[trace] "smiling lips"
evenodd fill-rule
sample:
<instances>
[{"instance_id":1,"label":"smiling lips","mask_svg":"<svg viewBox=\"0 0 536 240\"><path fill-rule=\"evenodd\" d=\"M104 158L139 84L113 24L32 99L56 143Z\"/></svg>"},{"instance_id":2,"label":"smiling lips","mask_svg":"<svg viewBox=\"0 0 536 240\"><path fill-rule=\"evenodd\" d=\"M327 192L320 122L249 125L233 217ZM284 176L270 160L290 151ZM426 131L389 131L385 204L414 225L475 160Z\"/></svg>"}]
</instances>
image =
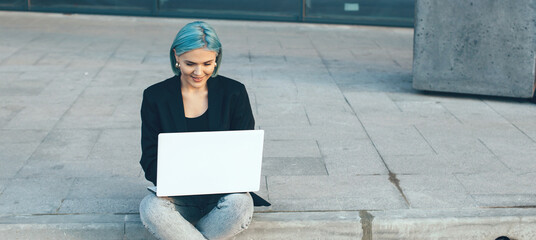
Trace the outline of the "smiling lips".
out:
<instances>
[{"instance_id":1,"label":"smiling lips","mask_svg":"<svg viewBox=\"0 0 536 240\"><path fill-rule=\"evenodd\" d=\"M203 77L193 77L192 75L192 79L196 82L201 82L203 79Z\"/></svg>"}]
</instances>

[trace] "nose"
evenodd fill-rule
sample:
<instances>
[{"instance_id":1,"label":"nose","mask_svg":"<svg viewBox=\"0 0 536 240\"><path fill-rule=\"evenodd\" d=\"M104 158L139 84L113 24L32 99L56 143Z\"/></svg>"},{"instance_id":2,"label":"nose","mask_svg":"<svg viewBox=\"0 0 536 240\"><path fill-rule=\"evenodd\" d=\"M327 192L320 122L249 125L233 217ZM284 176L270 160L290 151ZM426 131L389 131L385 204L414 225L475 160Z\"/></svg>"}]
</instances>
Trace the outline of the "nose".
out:
<instances>
[{"instance_id":1,"label":"nose","mask_svg":"<svg viewBox=\"0 0 536 240\"><path fill-rule=\"evenodd\" d=\"M202 71L201 68L201 66L197 65L194 69L194 75L200 75Z\"/></svg>"}]
</instances>

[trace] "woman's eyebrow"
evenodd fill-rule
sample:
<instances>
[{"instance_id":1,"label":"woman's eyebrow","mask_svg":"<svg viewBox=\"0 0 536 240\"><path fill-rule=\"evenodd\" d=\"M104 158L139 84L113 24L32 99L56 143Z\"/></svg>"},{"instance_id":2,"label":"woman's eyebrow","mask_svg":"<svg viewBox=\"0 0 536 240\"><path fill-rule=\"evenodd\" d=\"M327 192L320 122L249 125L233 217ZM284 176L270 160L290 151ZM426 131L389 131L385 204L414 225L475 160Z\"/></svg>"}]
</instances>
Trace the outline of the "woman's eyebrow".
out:
<instances>
[{"instance_id":1,"label":"woman's eyebrow","mask_svg":"<svg viewBox=\"0 0 536 240\"><path fill-rule=\"evenodd\" d=\"M209 60L201 63L208 63L214 61L212 58L211 60ZM197 63L189 60L185 60L186 63Z\"/></svg>"}]
</instances>

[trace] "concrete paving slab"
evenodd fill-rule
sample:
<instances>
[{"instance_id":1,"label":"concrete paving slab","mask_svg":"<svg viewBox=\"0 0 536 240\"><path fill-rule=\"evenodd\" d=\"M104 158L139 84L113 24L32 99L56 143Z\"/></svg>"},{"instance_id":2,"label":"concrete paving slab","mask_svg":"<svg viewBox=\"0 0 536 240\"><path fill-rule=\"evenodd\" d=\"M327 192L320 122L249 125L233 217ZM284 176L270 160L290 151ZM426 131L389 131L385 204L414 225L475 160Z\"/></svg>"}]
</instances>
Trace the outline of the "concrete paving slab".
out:
<instances>
[{"instance_id":1,"label":"concrete paving slab","mask_svg":"<svg viewBox=\"0 0 536 240\"><path fill-rule=\"evenodd\" d=\"M535 200L536 195L532 194L472 194L472 197L480 208L498 208L498 205L502 207L507 206L513 208L529 208L535 204L534 198Z\"/></svg>"},{"instance_id":2,"label":"concrete paving slab","mask_svg":"<svg viewBox=\"0 0 536 240\"><path fill-rule=\"evenodd\" d=\"M27 129L44 130L48 130L54 127L57 122L69 108L69 104L41 104L37 103L34 105L28 105L15 116L11 119L9 123L3 128L8 129Z\"/></svg>"},{"instance_id":3,"label":"concrete paving slab","mask_svg":"<svg viewBox=\"0 0 536 240\"><path fill-rule=\"evenodd\" d=\"M5 143L38 143L42 142L42 141L48 133L47 131L39 130L4 130L0 129L0 143L4 144Z\"/></svg>"},{"instance_id":4,"label":"concrete paving slab","mask_svg":"<svg viewBox=\"0 0 536 240\"><path fill-rule=\"evenodd\" d=\"M54 178L49 176L48 178L33 178L29 179L19 178L13 178L7 183L8 185L5 189L0 197L0 212L4 214L47 214L56 213L57 209L60 207L62 199L67 195L70 187L73 183L74 179L70 179Z\"/></svg>"},{"instance_id":5,"label":"concrete paving slab","mask_svg":"<svg viewBox=\"0 0 536 240\"><path fill-rule=\"evenodd\" d=\"M87 159L101 132L100 130L52 130L32 155L30 161L52 160L60 162L65 161L81 161Z\"/></svg>"},{"instance_id":6,"label":"concrete paving slab","mask_svg":"<svg viewBox=\"0 0 536 240\"><path fill-rule=\"evenodd\" d=\"M58 208L57 213L62 214L77 214L81 213L86 214L104 214L113 213L122 214L139 213L139 205L141 201L145 195L139 195L142 197L130 198L88 198L84 199L78 198L68 198L62 201L62 205Z\"/></svg>"},{"instance_id":7,"label":"concrete paving slab","mask_svg":"<svg viewBox=\"0 0 536 240\"><path fill-rule=\"evenodd\" d=\"M308 157L317 158L321 157L317 142L313 140L266 140L264 146L263 157Z\"/></svg>"},{"instance_id":8,"label":"concrete paving slab","mask_svg":"<svg viewBox=\"0 0 536 240\"><path fill-rule=\"evenodd\" d=\"M366 209L383 209L389 206L395 206L399 207L403 201L399 193L396 189L389 181L387 176L381 176L373 175L371 176L269 176L267 184L270 194L270 199L274 201L281 200L293 200L288 202L298 209L310 207L303 205L302 201L306 199L321 199L329 201L329 205L334 206L340 205L337 201L338 198L359 198L361 202L370 202ZM383 198L386 200L381 202L374 201ZM330 208L330 210L338 210L336 209Z\"/></svg>"},{"instance_id":9,"label":"concrete paving slab","mask_svg":"<svg viewBox=\"0 0 536 240\"><path fill-rule=\"evenodd\" d=\"M386 175L388 171L385 167L379 154L369 139L346 139L344 140L319 140L318 143L329 175L365 175L382 174Z\"/></svg>"},{"instance_id":10,"label":"concrete paving slab","mask_svg":"<svg viewBox=\"0 0 536 240\"><path fill-rule=\"evenodd\" d=\"M534 234L534 229L535 220L533 216L534 212L532 209L528 211L525 209L469 209L459 210L448 209L444 210L423 210L389 211L368 211L369 217L373 221L364 223L367 227L364 232L371 233L370 238L375 239L440 239L445 238L468 239L494 239L500 236L508 236L515 239L530 239Z\"/></svg>"},{"instance_id":11,"label":"concrete paving slab","mask_svg":"<svg viewBox=\"0 0 536 240\"><path fill-rule=\"evenodd\" d=\"M433 149L435 153L439 154L464 153L473 155L478 153L485 155L494 154L472 129L472 128L454 121L448 121L451 123L445 122L427 122L414 125L416 130L421 134L426 141Z\"/></svg>"},{"instance_id":12,"label":"concrete paving slab","mask_svg":"<svg viewBox=\"0 0 536 240\"><path fill-rule=\"evenodd\" d=\"M3 192L5 189L7 185L8 179L4 178L0 178L0 197L3 193Z\"/></svg>"},{"instance_id":13,"label":"concrete paving slab","mask_svg":"<svg viewBox=\"0 0 536 240\"><path fill-rule=\"evenodd\" d=\"M0 144L0 162L2 166L0 169L0 178L4 178L9 179L15 176L21 169L26 163L40 143L37 142L29 143L4 143Z\"/></svg>"},{"instance_id":14,"label":"concrete paving slab","mask_svg":"<svg viewBox=\"0 0 536 240\"><path fill-rule=\"evenodd\" d=\"M9 239L123 239L124 231L124 216L116 215L60 215L44 215L40 216L14 216L0 218L0 233Z\"/></svg>"},{"instance_id":15,"label":"concrete paving slab","mask_svg":"<svg viewBox=\"0 0 536 240\"><path fill-rule=\"evenodd\" d=\"M245 231L234 239L315 239L319 238L326 239L360 239L363 233L360 224L360 220L357 213L353 212L327 212L323 213L275 213L255 214L254 219L247 231Z\"/></svg>"},{"instance_id":16,"label":"concrete paving slab","mask_svg":"<svg viewBox=\"0 0 536 240\"><path fill-rule=\"evenodd\" d=\"M262 175L269 176L274 176L313 175L327 175L326 167L324 161L320 158L301 157L297 158L280 157L278 158L263 158Z\"/></svg>"},{"instance_id":17,"label":"concrete paving slab","mask_svg":"<svg viewBox=\"0 0 536 240\"><path fill-rule=\"evenodd\" d=\"M143 225L140 220L135 222L133 221L131 222L125 222L125 227L124 225L125 231L124 238L122 239L135 240L157 240Z\"/></svg>"},{"instance_id":18,"label":"concrete paving slab","mask_svg":"<svg viewBox=\"0 0 536 240\"><path fill-rule=\"evenodd\" d=\"M101 135L100 135L87 159L90 160L105 160L109 161L113 160L113 162L120 164L128 165L132 163L137 163L142 153L131 151L139 146L139 139L141 138L141 134L138 127L138 129L115 129L103 130Z\"/></svg>"},{"instance_id":19,"label":"concrete paving slab","mask_svg":"<svg viewBox=\"0 0 536 240\"><path fill-rule=\"evenodd\" d=\"M22 168L17 172L13 173L15 177L24 178L32 178L39 177L56 176L59 178L92 177L99 177L122 176L126 175L133 176L137 176L139 172L139 168L133 169L135 167L125 166L125 168L121 168L121 164L110 163L109 160L91 160L83 159L85 160L74 161L40 160L30 161L24 164ZM103 166L107 166L108 167L103 169Z\"/></svg>"},{"instance_id":20,"label":"concrete paving slab","mask_svg":"<svg viewBox=\"0 0 536 240\"><path fill-rule=\"evenodd\" d=\"M281 88L277 86L272 87L255 88L254 93L255 91L255 97L257 101L257 104L269 104L274 102L274 100L285 103L295 103L298 101L297 96L298 93L296 88Z\"/></svg>"},{"instance_id":21,"label":"concrete paving slab","mask_svg":"<svg viewBox=\"0 0 536 240\"><path fill-rule=\"evenodd\" d=\"M524 152L517 154L510 154L498 157L499 159L507 168L516 173L521 174L534 172L533 170L536 164L533 156L535 156L536 152L531 151L529 152Z\"/></svg>"},{"instance_id":22,"label":"concrete paving slab","mask_svg":"<svg viewBox=\"0 0 536 240\"><path fill-rule=\"evenodd\" d=\"M396 114L401 112L401 109L384 93L358 92L344 92L344 95L358 116L369 113L376 113L380 112L385 113L391 113Z\"/></svg>"},{"instance_id":23,"label":"concrete paving slab","mask_svg":"<svg viewBox=\"0 0 536 240\"><path fill-rule=\"evenodd\" d=\"M115 199L123 199L121 198L130 199L142 199L148 192L145 188L148 186L149 182L129 177L111 177L107 178L76 178L70 189L69 194L65 197L68 199L102 199L106 198Z\"/></svg>"},{"instance_id":24,"label":"concrete paving slab","mask_svg":"<svg viewBox=\"0 0 536 240\"><path fill-rule=\"evenodd\" d=\"M448 208L454 208L475 207L476 205L474 200L471 195L467 192L462 184L451 174L445 174L443 175L397 175L402 189L409 201L411 207L416 209L420 208L425 209Z\"/></svg>"},{"instance_id":25,"label":"concrete paving slab","mask_svg":"<svg viewBox=\"0 0 536 240\"><path fill-rule=\"evenodd\" d=\"M257 107L259 113L256 121L259 125L264 126L297 126L310 125L307 115L303 106L299 104L282 104L266 105L258 104Z\"/></svg>"},{"instance_id":26,"label":"concrete paving slab","mask_svg":"<svg viewBox=\"0 0 536 240\"><path fill-rule=\"evenodd\" d=\"M425 154L434 154L436 150L434 150L415 126L407 126L395 124L395 129L392 124L387 125L369 122L371 123L364 123L364 127L371 138L375 146L381 155L403 155L414 154L418 155Z\"/></svg>"},{"instance_id":27,"label":"concrete paving slab","mask_svg":"<svg viewBox=\"0 0 536 240\"><path fill-rule=\"evenodd\" d=\"M332 139L336 139L340 141L343 141L347 139L368 139L363 129L359 127L354 126L350 127L332 124L334 125L330 126L299 126L295 127L289 126L271 126L257 125L258 128L265 130L265 140L280 140L284 139L295 140L303 139L307 140L314 139L323 140Z\"/></svg>"},{"instance_id":28,"label":"concrete paving slab","mask_svg":"<svg viewBox=\"0 0 536 240\"><path fill-rule=\"evenodd\" d=\"M518 174L506 171L504 172L481 173L471 174L455 174L456 178L463 184L468 192L472 194L536 194L536 190L533 186L533 183L536 176L536 173Z\"/></svg>"}]
</instances>

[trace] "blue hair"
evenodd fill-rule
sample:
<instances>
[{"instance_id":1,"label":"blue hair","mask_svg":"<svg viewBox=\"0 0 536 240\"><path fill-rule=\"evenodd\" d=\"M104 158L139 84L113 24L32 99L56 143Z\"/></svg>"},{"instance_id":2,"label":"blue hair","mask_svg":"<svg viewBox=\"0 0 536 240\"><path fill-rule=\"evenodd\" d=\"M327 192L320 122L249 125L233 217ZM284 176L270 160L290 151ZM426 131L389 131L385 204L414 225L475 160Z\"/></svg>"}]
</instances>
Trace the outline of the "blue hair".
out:
<instances>
[{"instance_id":1,"label":"blue hair","mask_svg":"<svg viewBox=\"0 0 536 240\"><path fill-rule=\"evenodd\" d=\"M222 47L218 37L214 29L204 21L195 21L184 26L177 34L170 48L170 59L172 71L177 75L180 75L180 69L175 67L176 61L175 54L179 56L189 51L201 48L212 51L217 52L216 61L217 64L211 77L217 76L217 73L220 66L222 55Z\"/></svg>"}]
</instances>

